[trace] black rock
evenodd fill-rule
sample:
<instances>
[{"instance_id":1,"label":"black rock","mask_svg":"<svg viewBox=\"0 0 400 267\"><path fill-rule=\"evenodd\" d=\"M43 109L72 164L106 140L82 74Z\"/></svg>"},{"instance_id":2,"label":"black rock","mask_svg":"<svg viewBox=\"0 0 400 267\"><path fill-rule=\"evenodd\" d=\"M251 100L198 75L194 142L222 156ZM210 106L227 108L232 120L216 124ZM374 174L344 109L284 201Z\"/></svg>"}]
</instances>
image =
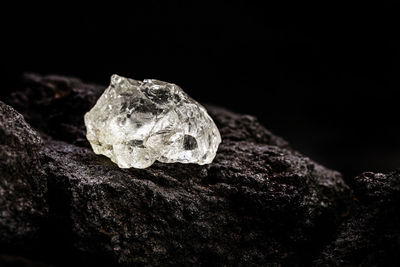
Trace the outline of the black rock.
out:
<instances>
[{"instance_id":1,"label":"black rock","mask_svg":"<svg viewBox=\"0 0 400 267\"><path fill-rule=\"evenodd\" d=\"M389 174L373 173L368 172L356 177L354 185L354 191L357 198L358 205L353 212L347 222L342 225L336 238L324 251L320 260L315 263L326 265L344 266L348 265L359 266L400 266L400 170Z\"/></svg>"},{"instance_id":2,"label":"black rock","mask_svg":"<svg viewBox=\"0 0 400 267\"><path fill-rule=\"evenodd\" d=\"M291 149L285 140L274 135L259 124L254 117L236 114L218 107L206 106L220 129L223 141L212 164L201 166L190 164L167 164L157 163L146 169L120 169L107 158L93 153L84 135L83 114L92 107L105 87L82 83L79 79L54 76L40 76L32 74L25 76L23 84L7 101L18 109L40 133L44 143L21 140L21 146L29 150L40 151L29 157L24 154L27 162L35 162L32 167L35 173L25 174L25 168L14 161L2 161L2 166L16 168L15 173L23 173L28 181L40 181L45 177L47 187L41 186L37 196L44 211L48 206L48 217L37 232L42 244L35 247L39 259L58 265L88 264L129 266L133 264L146 265L254 265L263 266L269 263L296 265L309 265L320 255L322 248L330 242L345 217L352 202L350 190L338 172L329 170ZM6 128L11 134L2 136L2 143L7 144L25 128L32 136L37 136L26 123L11 123L5 127L5 122L23 120L20 115L13 111L1 117L0 132ZM11 197L0 200L9 205L16 200ZM14 233L10 231L4 234L10 241ZM26 207L32 206L27 194ZM31 222L27 215L22 223ZM21 224L16 220L15 227Z\"/></svg>"},{"instance_id":3,"label":"black rock","mask_svg":"<svg viewBox=\"0 0 400 267\"><path fill-rule=\"evenodd\" d=\"M47 207L44 195L47 190L47 181L40 160L42 143L41 139L36 133L25 121L23 117L12 108L0 101L0 238L1 242L0 247L2 251L8 251L16 248L21 249L34 244L37 239L37 235L47 216Z\"/></svg>"},{"instance_id":4,"label":"black rock","mask_svg":"<svg viewBox=\"0 0 400 267\"><path fill-rule=\"evenodd\" d=\"M88 146L85 129L82 120L82 115L91 108L105 89L104 87L82 82L76 78L53 75L44 76L28 73L23 76L20 83L7 101L10 105L23 114L25 118L34 128L51 136L53 136L57 139L80 145L84 144Z\"/></svg>"},{"instance_id":5,"label":"black rock","mask_svg":"<svg viewBox=\"0 0 400 267\"><path fill-rule=\"evenodd\" d=\"M7 255L3 254L5 255L0 254L0 266L5 267L47 267L54 266L35 260L30 259L32 258L27 258L19 256Z\"/></svg>"}]
</instances>

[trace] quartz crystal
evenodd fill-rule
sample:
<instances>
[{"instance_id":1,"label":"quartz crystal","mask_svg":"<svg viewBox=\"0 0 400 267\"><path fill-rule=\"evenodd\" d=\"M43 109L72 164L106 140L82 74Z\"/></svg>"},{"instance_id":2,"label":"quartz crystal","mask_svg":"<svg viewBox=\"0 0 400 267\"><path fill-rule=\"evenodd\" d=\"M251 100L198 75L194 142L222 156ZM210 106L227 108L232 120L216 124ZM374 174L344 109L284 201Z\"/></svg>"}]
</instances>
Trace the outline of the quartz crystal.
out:
<instances>
[{"instance_id":1,"label":"quartz crystal","mask_svg":"<svg viewBox=\"0 0 400 267\"><path fill-rule=\"evenodd\" d=\"M186 163L196 163L201 165L211 163L215 156L221 139L218 129L204 107L191 98L178 86L174 84L152 79L140 81L122 77L114 74L111 78L111 83L98 100L95 106L85 114L84 119L87 130L87 137L95 153L107 156L121 168L146 168L153 164L156 160L167 163L177 162Z\"/></svg>"}]
</instances>

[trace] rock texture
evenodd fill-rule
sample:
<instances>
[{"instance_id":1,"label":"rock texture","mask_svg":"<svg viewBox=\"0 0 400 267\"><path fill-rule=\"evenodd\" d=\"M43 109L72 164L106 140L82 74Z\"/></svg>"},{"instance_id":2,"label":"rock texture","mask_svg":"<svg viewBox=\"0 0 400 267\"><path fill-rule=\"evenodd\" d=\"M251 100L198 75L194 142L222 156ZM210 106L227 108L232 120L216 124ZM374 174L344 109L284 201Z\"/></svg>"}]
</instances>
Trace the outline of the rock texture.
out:
<instances>
[{"instance_id":1,"label":"rock texture","mask_svg":"<svg viewBox=\"0 0 400 267\"><path fill-rule=\"evenodd\" d=\"M387 174L375 173L368 172L356 177L353 188L356 196L357 206L350 217L347 222L342 225L336 238L324 251L321 259L315 263L326 265L334 265L381 266L400 266L400 171Z\"/></svg>"},{"instance_id":2,"label":"rock texture","mask_svg":"<svg viewBox=\"0 0 400 267\"><path fill-rule=\"evenodd\" d=\"M94 154L84 136L83 114L90 109L105 87L84 83L77 79L57 76L42 76L31 74L25 76L23 82L7 102L17 109L40 134L42 141L18 113L8 106L1 103L0 139L2 146L26 159L24 164L32 164L30 168L1 156L1 185L14 193L1 196L0 215L19 201L32 211L40 211L36 217L24 212L12 215L5 224L0 218L0 227L8 227L9 231L2 233L1 245L6 246L13 241L25 224L36 225L29 233L37 238L35 245L17 244L1 258L27 257L51 265L144 266L197 266L201 265L224 266L238 265L251 266L264 266L268 264L296 265L353 263L366 262L352 259L353 253L348 242L341 246L338 240L350 230L352 221L360 220L361 212L351 209L358 200L369 214L384 214L385 205L370 199L369 193L356 201L339 173L325 168L291 149L287 142L268 131L252 116L236 114L221 108L206 106L220 130L223 139L214 162L210 165L174 164L157 163L146 169L120 169L106 157ZM367 189L371 183L380 192L384 195L397 196L398 190L384 185L388 180L382 179L379 186L373 179L360 179ZM385 236L377 238L382 242L374 247L382 250L373 257L389 255L381 245L397 230L393 221ZM374 220L368 220L355 231L369 231L371 227L379 228ZM36 185L31 191L12 186L20 180ZM394 205L399 198L387 202L389 206ZM29 245L34 253L24 253ZM341 256L342 246L349 254ZM16 149L9 149L16 139ZM400 243L394 243L392 249L398 248ZM364 240L375 240L366 235Z\"/></svg>"},{"instance_id":3,"label":"rock texture","mask_svg":"<svg viewBox=\"0 0 400 267\"><path fill-rule=\"evenodd\" d=\"M12 108L0 101L0 235L1 245L5 249L15 245L31 242L34 238L35 234L39 231L42 221L47 213L47 208L44 196L47 190L47 182L43 172L40 160L40 152L42 145L41 139L37 134L25 121L23 117Z\"/></svg>"}]
</instances>

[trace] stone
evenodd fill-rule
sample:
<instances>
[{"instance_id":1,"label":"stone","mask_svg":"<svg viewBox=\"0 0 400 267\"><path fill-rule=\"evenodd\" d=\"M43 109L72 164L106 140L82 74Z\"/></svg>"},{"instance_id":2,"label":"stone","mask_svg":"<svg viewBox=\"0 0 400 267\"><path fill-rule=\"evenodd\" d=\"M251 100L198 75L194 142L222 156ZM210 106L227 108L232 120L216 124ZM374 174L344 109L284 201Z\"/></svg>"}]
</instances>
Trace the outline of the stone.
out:
<instances>
[{"instance_id":1,"label":"stone","mask_svg":"<svg viewBox=\"0 0 400 267\"><path fill-rule=\"evenodd\" d=\"M315 265L320 266L400 266L400 170L388 173L378 173L366 172L355 178L353 183L354 197L356 202L352 210L348 219L339 228L337 235L322 252L320 258L315 261Z\"/></svg>"},{"instance_id":2,"label":"stone","mask_svg":"<svg viewBox=\"0 0 400 267\"><path fill-rule=\"evenodd\" d=\"M24 73L15 90L5 101L17 110L22 113L26 121L37 130L51 136L57 136L58 139L81 146L90 146L87 141L86 136L86 130L84 126L82 118L85 113L92 108L96 101L101 95L105 88L91 83L84 83L77 78L67 77L56 75L39 75L32 73Z\"/></svg>"},{"instance_id":3,"label":"stone","mask_svg":"<svg viewBox=\"0 0 400 267\"><path fill-rule=\"evenodd\" d=\"M85 128L82 118L88 107L93 106L105 87L91 85L73 78L53 76L27 75L23 84L8 103L15 103L27 119L41 134L43 144L40 168L46 174L48 190L46 197L49 208L49 214L46 225L42 227L42 244L36 247L35 259L56 265L119 266L136 266L225 265L264 266L269 264L280 265L309 265L319 254L322 246L329 240L343 220L351 200L350 190L339 173L322 166L292 149L286 141L270 132L252 116L234 113L223 108L207 105L208 111L221 131L222 140L213 163L205 165L156 162L147 169L122 169L103 156L94 154L87 141L83 140ZM30 257L18 250L22 257Z\"/></svg>"},{"instance_id":4,"label":"stone","mask_svg":"<svg viewBox=\"0 0 400 267\"><path fill-rule=\"evenodd\" d=\"M178 85L152 79L141 81L134 80L117 75L113 75L109 86L100 97L95 105L84 117L87 133L87 137L95 153L107 156L121 168L147 168L156 161L168 163L178 162L183 163L196 163L201 165L211 163L215 156L219 145L221 141L221 137L217 127L203 106L191 98Z\"/></svg>"},{"instance_id":5,"label":"stone","mask_svg":"<svg viewBox=\"0 0 400 267\"><path fill-rule=\"evenodd\" d=\"M40 161L41 157L43 142L37 133L26 122L21 114L20 114L11 107L0 101L0 249L2 246L11 247L20 247L35 241L36 236L43 224L48 212L45 196L47 189L47 181Z\"/></svg>"},{"instance_id":6,"label":"stone","mask_svg":"<svg viewBox=\"0 0 400 267\"><path fill-rule=\"evenodd\" d=\"M399 266L400 215L400 173L365 173L355 178L347 177L349 187L338 172L326 168L293 150L287 142L264 127L252 116L235 113L220 107L206 105L208 111L217 125L223 140L214 161L209 165L155 163L147 169L121 169L104 156L94 154L85 136L86 130L82 118L104 91L105 86L87 83L75 78L51 75L28 74L23 77L23 82L6 101L23 114L24 118L11 107L4 105L0 111L0 216L0 265L33 261L55 266L160 266L202 265L219 266L241 265L246 266L333 266ZM29 242L35 235L41 242Z\"/></svg>"}]
</instances>

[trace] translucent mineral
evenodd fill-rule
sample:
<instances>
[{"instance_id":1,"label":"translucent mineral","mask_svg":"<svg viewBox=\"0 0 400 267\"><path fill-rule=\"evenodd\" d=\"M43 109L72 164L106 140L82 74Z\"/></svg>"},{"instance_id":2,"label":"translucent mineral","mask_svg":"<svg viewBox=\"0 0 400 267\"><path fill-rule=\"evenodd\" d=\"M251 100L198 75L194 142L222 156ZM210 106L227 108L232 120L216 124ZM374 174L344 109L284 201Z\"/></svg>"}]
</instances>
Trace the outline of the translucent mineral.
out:
<instances>
[{"instance_id":1,"label":"translucent mineral","mask_svg":"<svg viewBox=\"0 0 400 267\"><path fill-rule=\"evenodd\" d=\"M107 156L121 168L146 168L153 164L156 160L161 162L170 163L174 162L204 164L211 163L215 156L221 139L218 129L204 107L190 97L178 86L174 84L152 79L140 81L122 77L114 74L111 78L111 83L98 100L95 106L85 114L84 119L87 130L87 137L95 153Z\"/></svg>"}]
</instances>

